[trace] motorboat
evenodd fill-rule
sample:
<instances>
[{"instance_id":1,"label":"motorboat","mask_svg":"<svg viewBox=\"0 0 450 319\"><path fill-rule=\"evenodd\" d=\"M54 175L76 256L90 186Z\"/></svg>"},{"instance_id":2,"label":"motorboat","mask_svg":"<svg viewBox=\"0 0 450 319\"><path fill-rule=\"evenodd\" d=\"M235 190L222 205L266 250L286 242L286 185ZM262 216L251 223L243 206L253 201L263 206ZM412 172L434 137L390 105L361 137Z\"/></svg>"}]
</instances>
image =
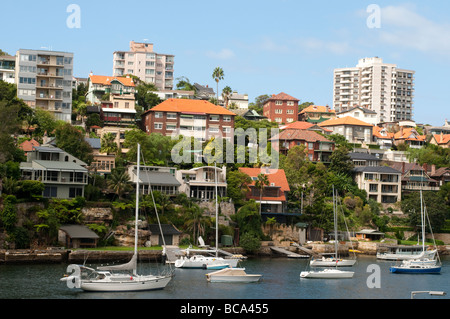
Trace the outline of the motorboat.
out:
<instances>
[{"instance_id":1,"label":"motorboat","mask_svg":"<svg viewBox=\"0 0 450 319\"><path fill-rule=\"evenodd\" d=\"M355 272L351 271L344 271L337 269L329 268L327 268L322 270L316 271L302 271L300 274L300 278L311 278L330 279L338 279L353 278Z\"/></svg>"}]
</instances>

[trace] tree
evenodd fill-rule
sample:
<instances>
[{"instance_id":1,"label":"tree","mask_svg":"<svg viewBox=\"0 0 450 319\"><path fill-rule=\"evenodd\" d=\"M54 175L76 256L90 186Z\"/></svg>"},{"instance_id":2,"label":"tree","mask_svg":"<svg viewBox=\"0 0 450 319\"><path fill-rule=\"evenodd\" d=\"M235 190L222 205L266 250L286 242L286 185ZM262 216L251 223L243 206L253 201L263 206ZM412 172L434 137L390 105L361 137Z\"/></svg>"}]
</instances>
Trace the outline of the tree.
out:
<instances>
[{"instance_id":1,"label":"tree","mask_svg":"<svg viewBox=\"0 0 450 319\"><path fill-rule=\"evenodd\" d=\"M163 101L154 93L154 91L158 91L157 87L152 83L140 83L140 84L136 86L136 91L135 95L137 103L146 111L159 104Z\"/></svg>"},{"instance_id":2,"label":"tree","mask_svg":"<svg viewBox=\"0 0 450 319\"><path fill-rule=\"evenodd\" d=\"M263 95L257 96L254 103L250 103L248 108L252 110L255 110L258 114L262 115L263 113L263 106L266 101L270 98L270 95L265 94Z\"/></svg>"},{"instance_id":3,"label":"tree","mask_svg":"<svg viewBox=\"0 0 450 319\"><path fill-rule=\"evenodd\" d=\"M255 186L259 191L260 198L259 211L260 215L261 215L262 197L265 186L268 186L269 184L269 180L266 174L260 174L257 176L257 180L255 182Z\"/></svg>"},{"instance_id":4,"label":"tree","mask_svg":"<svg viewBox=\"0 0 450 319\"><path fill-rule=\"evenodd\" d=\"M101 139L101 145L100 152L110 154L117 154L118 150L118 148L117 144L115 140L115 136L110 132L106 132Z\"/></svg>"},{"instance_id":5,"label":"tree","mask_svg":"<svg viewBox=\"0 0 450 319\"><path fill-rule=\"evenodd\" d=\"M245 194L249 191L248 187L252 182L251 177L244 173L239 171L230 171L227 175L227 195L232 199L234 204L238 206L242 206L245 202Z\"/></svg>"},{"instance_id":6,"label":"tree","mask_svg":"<svg viewBox=\"0 0 450 319\"><path fill-rule=\"evenodd\" d=\"M330 162L329 170L336 174L343 174L349 176L351 176L353 168L353 164L349 155L349 150L346 146L342 146L335 149L330 157Z\"/></svg>"},{"instance_id":7,"label":"tree","mask_svg":"<svg viewBox=\"0 0 450 319\"><path fill-rule=\"evenodd\" d=\"M215 81L216 81L217 87L217 101L216 106L218 103L218 98L219 100L218 93L218 85L219 81L224 79L224 72L222 68L218 67L216 67L213 72L212 76Z\"/></svg>"},{"instance_id":8,"label":"tree","mask_svg":"<svg viewBox=\"0 0 450 319\"><path fill-rule=\"evenodd\" d=\"M195 85L191 84L188 78L183 76L176 79L178 81L177 86L176 84L177 89L181 90L190 91L194 91L194 96L197 92L197 87L196 89Z\"/></svg>"},{"instance_id":9,"label":"tree","mask_svg":"<svg viewBox=\"0 0 450 319\"><path fill-rule=\"evenodd\" d=\"M66 123L58 127L55 132L56 138L56 144L57 146L73 156L89 164L93 161L93 151L89 143L85 139L83 134L79 130L68 123Z\"/></svg>"},{"instance_id":10,"label":"tree","mask_svg":"<svg viewBox=\"0 0 450 319\"><path fill-rule=\"evenodd\" d=\"M130 177L126 171L121 169L113 169L110 176L107 182L107 186L112 189L117 196L118 196L119 200L123 199L123 195L128 192L131 191L132 187L130 181Z\"/></svg>"},{"instance_id":11,"label":"tree","mask_svg":"<svg viewBox=\"0 0 450 319\"><path fill-rule=\"evenodd\" d=\"M228 86L226 86L222 91L222 96L224 100L225 104L225 108L229 109L228 108L228 105L230 96L232 92L232 89Z\"/></svg>"}]
</instances>

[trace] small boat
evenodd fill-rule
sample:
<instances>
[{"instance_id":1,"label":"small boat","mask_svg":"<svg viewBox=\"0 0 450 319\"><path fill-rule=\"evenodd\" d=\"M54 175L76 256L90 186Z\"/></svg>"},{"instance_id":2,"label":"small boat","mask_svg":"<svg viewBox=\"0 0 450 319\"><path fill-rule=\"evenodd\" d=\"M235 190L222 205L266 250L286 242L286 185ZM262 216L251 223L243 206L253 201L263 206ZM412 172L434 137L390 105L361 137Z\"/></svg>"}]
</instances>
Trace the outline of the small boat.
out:
<instances>
[{"instance_id":1,"label":"small boat","mask_svg":"<svg viewBox=\"0 0 450 319\"><path fill-rule=\"evenodd\" d=\"M218 270L226 268L230 268L230 265L225 263L220 264L218 263L219 264L206 265L206 269L214 270Z\"/></svg>"},{"instance_id":2,"label":"small boat","mask_svg":"<svg viewBox=\"0 0 450 319\"><path fill-rule=\"evenodd\" d=\"M385 252L377 252L377 259L384 260L398 261L405 260L422 258L426 258L433 259L438 251L436 250L423 250L422 245L406 246L408 245L400 245L396 246L387 246L388 250Z\"/></svg>"},{"instance_id":3,"label":"small boat","mask_svg":"<svg viewBox=\"0 0 450 319\"><path fill-rule=\"evenodd\" d=\"M402 264L390 267L390 272L395 273L421 274L439 274L441 270L441 266L434 263L435 264L424 262L426 263L422 263L418 260L416 261L403 261Z\"/></svg>"},{"instance_id":4,"label":"small boat","mask_svg":"<svg viewBox=\"0 0 450 319\"><path fill-rule=\"evenodd\" d=\"M251 283L260 281L263 275L257 274L248 274L245 272L245 268L226 268L210 273L206 274L207 281L210 282L234 283Z\"/></svg>"},{"instance_id":5,"label":"small boat","mask_svg":"<svg viewBox=\"0 0 450 319\"><path fill-rule=\"evenodd\" d=\"M350 271L344 271L336 269L328 269L328 268L323 270L317 271L302 271L300 274L300 278L311 278L330 279L338 279L353 278L354 272Z\"/></svg>"},{"instance_id":6,"label":"small boat","mask_svg":"<svg viewBox=\"0 0 450 319\"><path fill-rule=\"evenodd\" d=\"M356 259L344 259L333 257L323 257L320 259L312 259L310 262L310 266L313 267L348 267L352 266L356 263Z\"/></svg>"},{"instance_id":7,"label":"small boat","mask_svg":"<svg viewBox=\"0 0 450 319\"><path fill-rule=\"evenodd\" d=\"M174 264L176 268L186 268L195 269L193 268L202 269L207 269L208 267L217 266L227 265L227 267L236 267L240 259L234 258L229 258L215 257L199 255L195 255L191 257L184 256L176 260Z\"/></svg>"}]
</instances>

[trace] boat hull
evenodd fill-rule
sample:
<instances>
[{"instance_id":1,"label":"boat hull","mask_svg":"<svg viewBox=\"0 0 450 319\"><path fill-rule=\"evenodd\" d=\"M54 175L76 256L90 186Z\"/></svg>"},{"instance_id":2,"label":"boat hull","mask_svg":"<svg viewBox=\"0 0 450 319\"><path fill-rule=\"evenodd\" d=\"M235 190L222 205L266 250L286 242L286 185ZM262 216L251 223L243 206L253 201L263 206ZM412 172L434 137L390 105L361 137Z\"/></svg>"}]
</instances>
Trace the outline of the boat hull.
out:
<instances>
[{"instance_id":1,"label":"boat hull","mask_svg":"<svg viewBox=\"0 0 450 319\"><path fill-rule=\"evenodd\" d=\"M393 273L418 274L439 274L441 270L441 266L429 267L409 267L394 266L390 267L390 272Z\"/></svg>"},{"instance_id":2,"label":"boat hull","mask_svg":"<svg viewBox=\"0 0 450 319\"><path fill-rule=\"evenodd\" d=\"M129 277L134 279L133 280L123 281L113 281L91 280L82 280L80 284L80 288L85 291L100 292L119 292L136 291L157 290L164 289L170 281L172 277L158 276L140 276L138 277Z\"/></svg>"},{"instance_id":3,"label":"boat hull","mask_svg":"<svg viewBox=\"0 0 450 319\"><path fill-rule=\"evenodd\" d=\"M226 268L218 271L206 274L207 281L210 282L234 283L246 283L257 282L261 279L262 275L256 274L248 274L245 272L245 268Z\"/></svg>"},{"instance_id":4,"label":"boat hull","mask_svg":"<svg viewBox=\"0 0 450 319\"><path fill-rule=\"evenodd\" d=\"M353 266L356 262L356 260L348 259L322 259L317 259L315 260L311 260L310 262L310 266L313 267L349 267Z\"/></svg>"},{"instance_id":5,"label":"boat hull","mask_svg":"<svg viewBox=\"0 0 450 319\"><path fill-rule=\"evenodd\" d=\"M236 267L240 259L227 259L219 257L210 257L198 256L194 256L190 258L185 258L177 259L174 264L176 268L181 268L202 269L206 269L207 267L218 266L222 266L225 264L229 267Z\"/></svg>"},{"instance_id":6,"label":"boat hull","mask_svg":"<svg viewBox=\"0 0 450 319\"><path fill-rule=\"evenodd\" d=\"M353 278L354 272L349 271L331 270L325 269L327 270L319 271L305 271L300 273L300 278L308 278L327 279L346 279Z\"/></svg>"}]
</instances>

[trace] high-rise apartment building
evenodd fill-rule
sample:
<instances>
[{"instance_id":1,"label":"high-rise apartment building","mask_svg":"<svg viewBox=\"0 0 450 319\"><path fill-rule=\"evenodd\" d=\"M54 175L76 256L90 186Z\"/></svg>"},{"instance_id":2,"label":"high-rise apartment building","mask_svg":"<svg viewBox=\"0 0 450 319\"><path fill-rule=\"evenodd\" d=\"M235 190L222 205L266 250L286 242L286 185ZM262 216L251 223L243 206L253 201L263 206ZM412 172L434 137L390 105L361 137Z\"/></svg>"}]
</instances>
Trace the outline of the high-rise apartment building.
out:
<instances>
[{"instance_id":1,"label":"high-rise apartment building","mask_svg":"<svg viewBox=\"0 0 450 319\"><path fill-rule=\"evenodd\" d=\"M51 51L19 49L16 54L15 73L15 82L17 85L17 96L32 108L41 108L53 113L56 119L70 122L72 110L72 86L73 64L73 53Z\"/></svg>"},{"instance_id":2,"label":"high-rise apartment building","mask_svg":"<svg viewBox=\"0 0 450 319\"><path fill-rule=\"evenodd\" d=\"M131 74L137 76L143 81L149 83L154 83L159 90L173 90L174 70L174 55L157 53L153 51L153 44L147 43L139 43L132 41L130 43L130 51L116 51L113 55L113 76L122 76L127 74Z\"/></svg>"},{"instance_id":3,"label":"high-rise apartment building","mask_svg":"<svg viewBox=\"0 0 450 319\"><path fill-rule=\"evenodd\" d=\"M414 71L410 70L399 69L397 65L384 63L382 59L377 57L360 59L356 67L340 68L334 70L334 88L333 101L334 109L338 112L344 111L356 106L360 106L377 112L377 123L388 122L393 122L401 120L413 120Z\"/></svg>"}]
</instances>

